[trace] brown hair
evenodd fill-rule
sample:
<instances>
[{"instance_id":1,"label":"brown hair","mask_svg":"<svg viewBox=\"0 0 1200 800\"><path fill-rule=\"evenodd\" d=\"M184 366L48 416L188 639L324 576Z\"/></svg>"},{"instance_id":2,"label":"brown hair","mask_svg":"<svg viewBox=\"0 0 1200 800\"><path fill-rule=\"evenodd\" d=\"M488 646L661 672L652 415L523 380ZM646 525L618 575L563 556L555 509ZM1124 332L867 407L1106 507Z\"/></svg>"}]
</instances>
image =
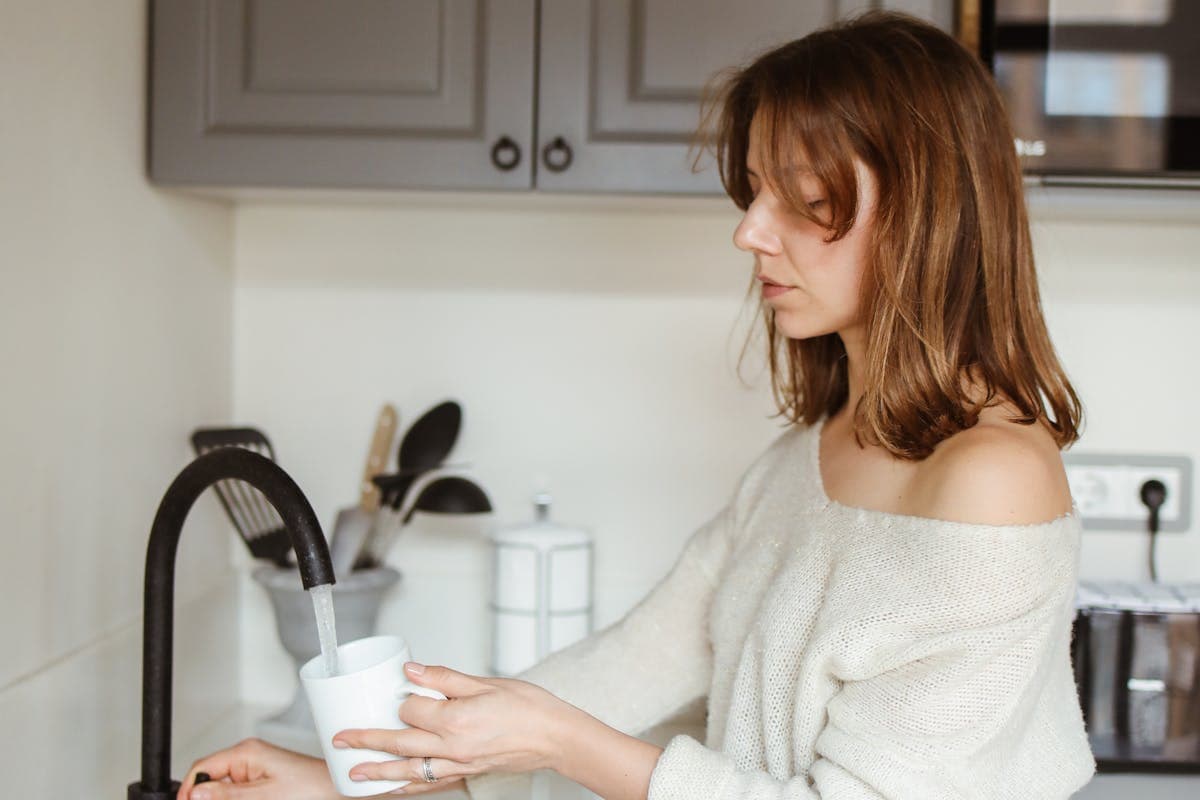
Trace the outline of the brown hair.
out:
<instances>
[{"instance_id":1,"label":"brown hair","mask_svg":"<svg viewBox=\"0 0 1200 800\"><path fill-rule=\"evenodd\" d=\"M847 234L856 217L858 189L853 160L862 160L877 181L879 196L862 284L861 306L867 331L864 395L854 411L854 430L901 458L921 460L942 440L976 423L981 408L1009 399L1019 409L1021 425L1046 420L1061 449L1078 440L1083 408L1055 355L1042 314L1019 164L1002 100L983 64L947 33L904 13L871 11L764 52L747 66L718 73L707 89L707 107L693 144L713 146L723 186L740 210L753 202L746 167L750 122L758 113L763 126L763 179L793 211L829 229L829 242ZM844 346L836 333L800 340L778 334L770 305L762 304L773 392L780 412L793 423L814 423L847 402L848 384ZM786 173L798 155L824 187L829 208L813 212ZM983 382L987 396L972 400L969 378ZM717 111L716 130L708 131Z\"/></svg>"}]
</instances>

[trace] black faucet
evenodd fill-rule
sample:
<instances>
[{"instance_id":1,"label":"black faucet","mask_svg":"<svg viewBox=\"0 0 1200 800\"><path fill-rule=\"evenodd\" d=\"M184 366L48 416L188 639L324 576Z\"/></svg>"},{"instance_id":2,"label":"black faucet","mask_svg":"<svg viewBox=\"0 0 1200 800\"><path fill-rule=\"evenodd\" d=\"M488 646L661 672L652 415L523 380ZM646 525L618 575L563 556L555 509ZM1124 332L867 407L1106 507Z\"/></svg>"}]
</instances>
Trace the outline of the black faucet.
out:
<instances>
[{"instance_id":1,"label":"black faucet","mask_svg":"<svg viewBox=\"0 0 1200 800\"><path fill-rule=\"evenodd\" d=\"M286 525L297 559L301 579L305 589L336 582L324 535L311 506L294 481L273 460L241 447L224 447L198 457L180 472L161 500L150 532L145 571L141 780L128 785L127 800L174 800L181 783L170 779L174 565L178 541L185 518L199 495L216 481L229 478L245 481L261 491L275 508Z\"/></svg>"}]
</instances>

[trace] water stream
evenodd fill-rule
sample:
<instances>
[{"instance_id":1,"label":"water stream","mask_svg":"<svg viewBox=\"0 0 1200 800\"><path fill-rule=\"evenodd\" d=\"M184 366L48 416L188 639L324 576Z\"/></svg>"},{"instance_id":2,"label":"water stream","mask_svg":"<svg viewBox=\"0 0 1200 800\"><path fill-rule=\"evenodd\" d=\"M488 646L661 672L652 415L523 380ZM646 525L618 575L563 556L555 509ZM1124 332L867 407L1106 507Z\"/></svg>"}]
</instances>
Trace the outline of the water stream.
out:
<instances>
[{"instance_id":1,"label":"water stream","mask_svg":"<svg viewBox=\"0 0 1200 800\"><path fill-rule=\"evenodd\" d=\"M312 597L322 658L324 663L326 677L332 677L339 673L334 609L332 595L332 584L324 584L312 587L309 591Z\"/></svg>"}]
</instances>

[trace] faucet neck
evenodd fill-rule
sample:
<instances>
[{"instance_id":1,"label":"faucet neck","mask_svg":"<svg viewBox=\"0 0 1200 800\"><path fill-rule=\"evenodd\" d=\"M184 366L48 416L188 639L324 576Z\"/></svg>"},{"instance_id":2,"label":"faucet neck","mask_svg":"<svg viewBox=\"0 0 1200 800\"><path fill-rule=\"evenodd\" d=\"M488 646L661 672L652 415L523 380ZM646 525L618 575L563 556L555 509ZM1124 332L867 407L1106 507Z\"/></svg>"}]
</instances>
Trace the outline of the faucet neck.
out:
<instances>
[{"instance_id":1,"label":"faucet neck","mask_svg":"<svg viewBox=\"0 0 1200 800\"><path fill-rule=\"evenodd\" d=\"M142 770L141 783L129 784L129 800L155 800L174 796L170 779L172 662L173 656L173 595L175 558L183 524L195 501L211 484L224 479L240 479L260 490L279 513L286 526L297 558L301 581L305 588L336 582L327 546L315 513L295 482L272 460L245 448L225 447L198 457L180 472L162 498L152 526L147 551L145 577L143 656Z\"/></svg>"}]
</instances>

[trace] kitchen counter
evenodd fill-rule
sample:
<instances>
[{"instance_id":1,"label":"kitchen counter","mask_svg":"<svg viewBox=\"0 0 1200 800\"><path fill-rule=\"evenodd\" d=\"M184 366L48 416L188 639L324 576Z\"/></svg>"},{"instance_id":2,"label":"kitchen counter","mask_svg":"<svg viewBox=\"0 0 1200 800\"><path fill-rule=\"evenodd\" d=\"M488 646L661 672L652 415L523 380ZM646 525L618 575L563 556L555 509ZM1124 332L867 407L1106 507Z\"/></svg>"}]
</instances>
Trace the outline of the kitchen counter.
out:
<instances>
[{"instance_id":1,"label":"kitchen counter","mask_svg":"<svg viewBox=\"0 0 1200 800\"><path fill-rule=\"evenodd\" d=\"M1100 774L1071 800L1194 800L1200 797L1200 775ZM178 778L197 759L215 751L228 747L244 738L257 735L270 741L271 737L255 733L257 721L277 711L274 707L249 704L236 707L234 711L199 736L174 750L173 775ZM597 796L553 773L543 773L538 776L530 800L592 800ZM690 718L686 717L652 731L646 738L661 744L680 731L703 736L694 727L698 718L693 714ZM462 789L437 793L438 800L469 800L468 794ZM295 742L275 741L280 745L299 750L307 749Z\"/></svg>"}]
</instances>

